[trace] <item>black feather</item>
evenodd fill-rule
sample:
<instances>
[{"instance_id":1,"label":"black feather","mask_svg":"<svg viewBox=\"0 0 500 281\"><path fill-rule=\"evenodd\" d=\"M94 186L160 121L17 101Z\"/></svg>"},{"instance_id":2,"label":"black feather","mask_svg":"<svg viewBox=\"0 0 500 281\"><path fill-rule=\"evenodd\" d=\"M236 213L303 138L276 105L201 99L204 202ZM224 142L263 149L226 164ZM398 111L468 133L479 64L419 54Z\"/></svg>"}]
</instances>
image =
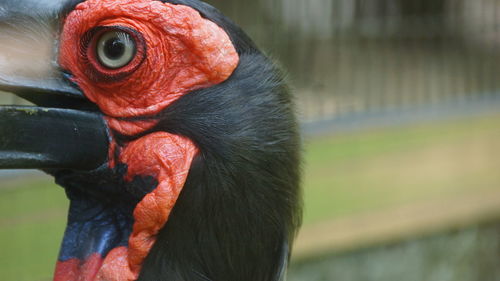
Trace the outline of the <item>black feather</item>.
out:
<instances>
[{"instance_id":1,"label":"black feather","mask_svg":"<svg viewBox=\"0 0 500 281\"><path fill-rule=\"evenodd\" d=\"M284 279L292 243L301 221L300 166L300 140L290 93L283 76L273 63L258 50L250 38L238 27L213 7L198 0L169 0L164 2L189 6L199 11L202 16L216 23L228 33L240 57L239 66L227 81L209 88L188 93L167 108L157 116L149 117L161 120L156 127L145 133L164 131L188 137L199 147L200 153L192 164L187 181L165 227L160 231L156 242L144 263L139 279L143 281L280 281ZM63 10L68 13L81 0L70 0ZM131 140L123 137L121 141Z\"/></svg>"},{"instance_id":2,"label":"black feather","mask_svg":"<svg viewBox=\"0 0 500 281\"><path fill-rule=\"evenodd\" d=\"M192 165L187 182L164 229L160 233L157 241L145 263L139 280L161 280L186 281L190 280L245 281L277 281L284 275L282 271L288 257L288 248L292 242L301 219L299 181L299 160L300 143L290 98L284 79L270 61L257 51L252 53L247 51L240 58L240 64L229 80L219 85L187 94L160 114L162 122L153 130L161 130L186 136L195 142L201 150L201 154Z\"/></svg>"}]
</instances>

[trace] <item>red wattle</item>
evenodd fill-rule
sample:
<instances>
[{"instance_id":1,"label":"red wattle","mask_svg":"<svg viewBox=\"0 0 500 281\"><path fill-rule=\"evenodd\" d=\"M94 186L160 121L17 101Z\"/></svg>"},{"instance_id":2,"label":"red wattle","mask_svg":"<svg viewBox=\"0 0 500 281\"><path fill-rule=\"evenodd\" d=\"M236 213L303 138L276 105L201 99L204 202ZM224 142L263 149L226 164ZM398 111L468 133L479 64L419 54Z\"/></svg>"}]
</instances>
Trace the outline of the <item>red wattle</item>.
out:
<instances>
[{"instance_id":1,"label":"red wattle","mask_svg":"<svg viewBox=\"0 0 500 281\"><path fill-rule=\"evenodd\" d=\"M96 253L90 256L85 260L80 260L76 258L73 258L66 261L59 261L57 262L53 281L94 281L97 274L103 262L101 255Z\"/></svg>"},{"instance_id":2,"label":"red wattle","mask_svg":"<svg viewBox=\"0 0 500 281\"><path fill-rule=\"evenodd\" d=\"M163 132L155 132L128 143L121 147L119 157L111 162L127 164L127 172L125 180L130 181L136 176L151 176L158 180L158 184L154 190L146 195L136 206L133 213L134 219L133 229L128 241L128 247L117 247L110 251L103 260L87 265L90 269L83 269L79 260L72 259L63 263L58 263L56 274L61 277L55 281L129 281L136 280L143 262L156 240L157 234L167 221L187 178L191 164L198 152L198 148L194 145L192 141L184 137ZM86 276L93 277L88 279L73 279L84 271Z\"/></svg>"}]
</instances>

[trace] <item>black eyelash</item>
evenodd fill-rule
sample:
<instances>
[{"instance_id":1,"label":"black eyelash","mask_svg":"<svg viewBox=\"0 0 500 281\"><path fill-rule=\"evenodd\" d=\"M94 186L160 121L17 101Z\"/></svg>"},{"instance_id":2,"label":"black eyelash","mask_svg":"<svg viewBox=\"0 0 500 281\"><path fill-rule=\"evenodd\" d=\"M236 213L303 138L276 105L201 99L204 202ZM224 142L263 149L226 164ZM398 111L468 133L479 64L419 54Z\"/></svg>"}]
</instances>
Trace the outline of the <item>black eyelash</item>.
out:
<instances>
[{"instance_id":1,"label":"black eyelash","mask_svg":"<svg viewBox=\"0 0 500 281\"><path fill-rule=\"evenodd\" d=\"M86 72L85 73L90 79L96 82L114 82L119 81L130 75L132 73L142 64L146 57L146 47L145 41L141 33L131 28L120 26L97 26L87 31L81 38L79 48L79 55L85 65ZM135 66L125 71L121 68L115 70L107 69L106 70L113 73L111 74L100 71L89 58L89 49L94 44L96 36L102 34L107 31L117 31L127 33L135 40L137 49L134 55L138 55L142 56ZM136 59L134 58L132 62Z\"/></svg>"}]
</instances>

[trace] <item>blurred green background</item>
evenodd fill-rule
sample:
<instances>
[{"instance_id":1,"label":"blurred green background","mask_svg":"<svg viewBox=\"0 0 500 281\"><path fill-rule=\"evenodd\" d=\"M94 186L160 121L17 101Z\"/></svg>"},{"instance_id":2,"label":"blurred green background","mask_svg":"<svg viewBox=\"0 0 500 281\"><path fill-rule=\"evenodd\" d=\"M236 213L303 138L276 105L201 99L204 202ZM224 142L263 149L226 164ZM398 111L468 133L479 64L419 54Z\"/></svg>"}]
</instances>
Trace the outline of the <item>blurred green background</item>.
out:
<instances>
[{"instance_id":1,"label":"blurred green background","mask_svg":"<svg viewBox=\"0 0 500 281\"><path fill-rule=\"evenodd\" d=\"M289 73L304 134L304 183L305 209L304 225L295 246L289 277L291 281L340 281L383 280L476 281L500 280L500 95L500 54L497 50L500 44L500 0L317 0L313 1L293 0L211 0L211 4L219 8L243 27L269 55L276 59ZM67 205L63 190L53 184L50 178L32 171L23 173L8 171L0 175L0 275L2 280L50 280L64 228ZM21 102L3 94L0 101L7 104Z\"/></svg>"}]
</instances>

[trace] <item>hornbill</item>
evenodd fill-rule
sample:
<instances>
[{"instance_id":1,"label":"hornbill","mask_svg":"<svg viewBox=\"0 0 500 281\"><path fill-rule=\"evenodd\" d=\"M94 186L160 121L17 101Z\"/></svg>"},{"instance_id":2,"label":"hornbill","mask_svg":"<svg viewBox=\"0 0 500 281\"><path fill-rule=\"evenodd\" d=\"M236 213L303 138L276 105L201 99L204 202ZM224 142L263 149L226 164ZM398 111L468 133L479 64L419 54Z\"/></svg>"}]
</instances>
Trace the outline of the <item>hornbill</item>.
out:
<instances>
[{"instance_id":1,"label":"hornbill","mask_svg":"<svg viewBox=\"0 0 500 281\"><path fill-rule=\"evenodd\" d=\"M290 94L281 71L262 53L242 30L212 6L197 0L69 0L55 12L25 15L0 7L0 36L19 43L10 49L0 46L0 91L10 92L31 102L36 106L0 106L0 168L38 168L55 177L56 183L63 187L70 202L67 224L53 280L162 280L267 281L284 280L292 243L301 220L300 179L300 141ZM22 74L11 69L17 58L11 53L24 52L31 59L47 40L51 45L47 57L39 60L46 63L46 68L26 63ZM22 44L22 32L28 32L27 41L36 43Z\"/></svg>"},{"instance_id":2,"label":"hornbill","mask_svg":"<svg viewBox=\"0 0 500 281\"><path fill-rule=\"evenodd\" d=\"M25 16L19 15L9 16L8 10L0 8L1 25L16 29L16 23L32 33L27 38L54 35L52 58L47 58L50 71L37 74L27 65L30 75L11 74L7 66L0 63L0 91L13 93L31 102L36 106L0 106L0 168L38 168L53 176L57 184L63 187L70 202L67 224L53 280L99 280L103 281L142 280L193 281L197 280L230 281L284 281L293 240L301 221L300 178L300 141L290 94L281 71L264 55L241 29L212 6L197 0L69 0L55 13ZM35 52L40 46L28 44L26 53Z\"/></svg>"}]
</instances>

